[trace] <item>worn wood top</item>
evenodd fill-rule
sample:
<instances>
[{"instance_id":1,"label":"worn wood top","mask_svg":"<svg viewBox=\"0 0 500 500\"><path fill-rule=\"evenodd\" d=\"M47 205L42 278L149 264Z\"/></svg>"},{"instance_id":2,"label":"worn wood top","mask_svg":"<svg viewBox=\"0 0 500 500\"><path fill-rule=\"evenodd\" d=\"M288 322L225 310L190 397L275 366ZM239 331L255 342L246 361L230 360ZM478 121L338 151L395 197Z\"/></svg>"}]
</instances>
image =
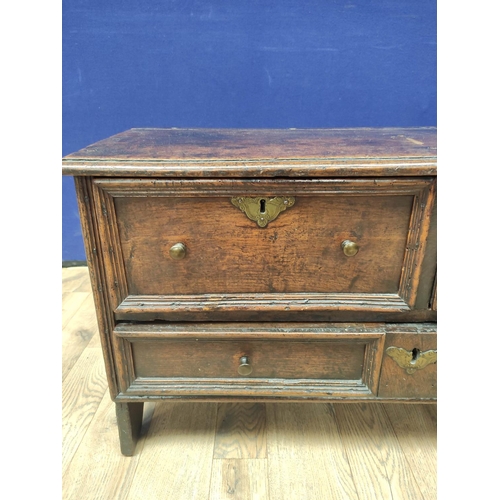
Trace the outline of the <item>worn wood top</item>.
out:
<instances>
[{"instance_id":1,"label":"worn wood top","mask_svg":"<svg viewBox=\"0 0 500 500\"><path fill-rule=\"evenodd\" d=\"M136 176L237 177L255 176L260 177L342 176L403 175L436 175L436 128L424 128L402 128L302 129L132 129L96 143L63 158L63 174L72 175Z\"/></svg>"}]
</instances>

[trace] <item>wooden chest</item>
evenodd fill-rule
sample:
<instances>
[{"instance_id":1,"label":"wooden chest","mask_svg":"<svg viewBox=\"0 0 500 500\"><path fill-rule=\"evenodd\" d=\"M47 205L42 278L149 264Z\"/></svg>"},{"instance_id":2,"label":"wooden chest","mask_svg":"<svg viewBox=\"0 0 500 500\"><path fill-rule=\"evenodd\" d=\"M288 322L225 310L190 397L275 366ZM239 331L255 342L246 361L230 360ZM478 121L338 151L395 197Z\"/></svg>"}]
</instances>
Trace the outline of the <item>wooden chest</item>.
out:
<instances>
[{"instance_id":1,"label":"wooden chest","mask_svg":"<svg viewBox=\"0 0 500 500\"><path fill-rule=\"evenodd\" d=\"M221 401L300 401L323 400L374 401L434 401L436 397L436 130L432 128L383 129L253 130L167 129L131 129L63 158L63 174L74 176L111 397L116 403L122 453L132 455L141 423L143 401L150 399L183 399Z\"/></svg>"}]
</instances>

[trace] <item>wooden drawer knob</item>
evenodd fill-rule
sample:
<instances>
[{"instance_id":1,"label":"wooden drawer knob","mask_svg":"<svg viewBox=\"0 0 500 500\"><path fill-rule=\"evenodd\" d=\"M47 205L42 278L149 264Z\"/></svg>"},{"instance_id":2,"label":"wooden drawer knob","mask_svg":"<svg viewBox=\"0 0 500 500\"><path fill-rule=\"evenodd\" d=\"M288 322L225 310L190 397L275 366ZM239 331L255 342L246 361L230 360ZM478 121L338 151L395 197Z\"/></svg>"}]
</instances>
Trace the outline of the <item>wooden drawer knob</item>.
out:
<instances>
[{"instance_id":1,"label":"wooden drawer knob","mask_svg":"<svg viewBox=\"0 0 500 500\"><path fill-rule=\"evenodd\" d=\"M185 245L182 243L176 243L170 248L169 253L171 258L177 260L183 259L185 257L187 249Z\"/></svg>"},{"instance_id":2,"label":"wooden drawer knob","mask_svg":"<svg viewBox=\"0 0 500 500\"><path fill-rule=\"evenodd\" d=\"M249 360L247 356L244 356L240 358L240 364L238 368L238 373L243 376L247 376L251 374L252 370L252 366L249 364Z\"/></svg>"},{"instance_id":3,"label":"wooden drawer knob","mask_svg":"<svg viewBox=\"0 0 500 500\"><path fill-rule=\"evenodd\" d=\"M359 248L358 244L352 241L348 240L344 240L342 243L342 247L343 251L346 256L351 257L357 254L359 250Z\"/></svg>"}]
</instances>

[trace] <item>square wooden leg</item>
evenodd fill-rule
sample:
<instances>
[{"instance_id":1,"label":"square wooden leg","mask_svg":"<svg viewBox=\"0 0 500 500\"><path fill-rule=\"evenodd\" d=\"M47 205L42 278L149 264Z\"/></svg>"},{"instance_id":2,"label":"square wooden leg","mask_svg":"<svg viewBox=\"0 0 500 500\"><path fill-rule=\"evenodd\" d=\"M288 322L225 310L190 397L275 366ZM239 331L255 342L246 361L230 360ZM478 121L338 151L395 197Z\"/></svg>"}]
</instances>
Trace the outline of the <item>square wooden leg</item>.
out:
<instances>
[{"instance_id":1,"label":"square wooden leg","mask_svg":"<svg viewBox=\"0 0 500 500\"><path fill-rule=\"evenodd\" d=\"M140 402L138 403L116 403L116 412L119 435L121 451L124 456L132 456L134 452L136 444L140 434L142 423L143 409L144 403Z\"/></svg>"}]
</instances>

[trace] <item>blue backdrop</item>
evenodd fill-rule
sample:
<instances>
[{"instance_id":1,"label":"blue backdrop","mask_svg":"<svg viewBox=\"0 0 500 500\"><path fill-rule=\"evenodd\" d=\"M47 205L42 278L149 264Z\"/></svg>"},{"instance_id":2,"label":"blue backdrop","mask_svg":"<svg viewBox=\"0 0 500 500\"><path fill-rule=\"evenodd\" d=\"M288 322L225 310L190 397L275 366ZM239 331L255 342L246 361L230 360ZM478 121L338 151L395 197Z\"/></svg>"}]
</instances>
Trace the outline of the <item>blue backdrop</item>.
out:
<instances>
[{"instance_id":1,"label":"blue backdrop","mask_svg":"<svg viewBox=\"0 0 500 500\"><path fill-rule=\"evenodd\" d=\"M284 128L380 126L436 126L436 0L307 0L198 1L194 0L63 0L63 156L96 141L133 127L206 127ZM85 260L72 177L63 179L63 261Z\"/></svg>"}]
</instances>

